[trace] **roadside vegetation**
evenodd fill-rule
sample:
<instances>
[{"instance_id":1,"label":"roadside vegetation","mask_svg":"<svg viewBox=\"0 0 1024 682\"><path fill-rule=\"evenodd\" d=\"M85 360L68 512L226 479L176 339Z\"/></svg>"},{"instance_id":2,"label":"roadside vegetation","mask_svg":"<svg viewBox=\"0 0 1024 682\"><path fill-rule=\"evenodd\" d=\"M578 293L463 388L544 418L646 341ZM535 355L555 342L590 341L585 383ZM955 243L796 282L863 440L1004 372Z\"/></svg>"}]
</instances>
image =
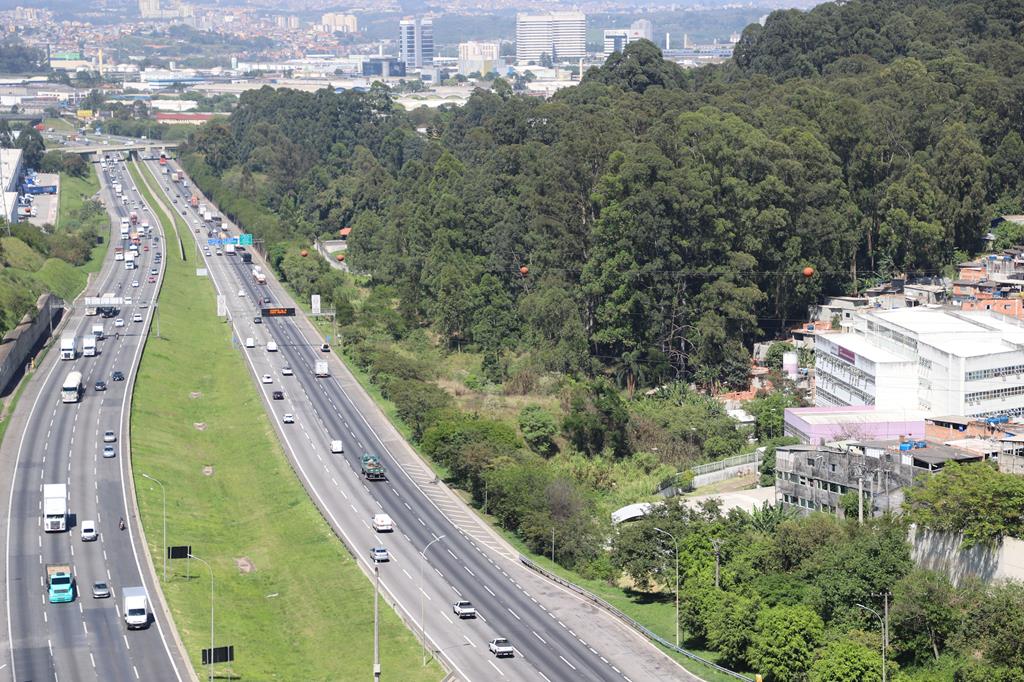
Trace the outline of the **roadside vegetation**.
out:
<instances>
[{"instance_id":1,"label":"roadside vegetation","mask_svg":"<svg viewBox=\"0 0 1024 682\"><path fill-rule=\"evenodd\" d=\"M672 637L674 555L651 523L680 537L679 568L688 607L682 622L689 645L712 650L723 664L764 673L769 682L875 681L881 665L876 621L856 604L877 608L886 589L902 619L891 656L906 680L1008 679L1021 663L999 635L1018 587L952 587L939 576L912 571L902 523L889 518L860 527L832 519L794 520L771 507L754 514L685 511L672 503L644 522L613 529L608 513L620 505L651 500L660 481L693 465L765 446L764 482L772 483L773 447L782 441L783 410L805 399L778 371L786 345L773 344L768 353L769 383L745 408L757 419L752 431L737 428L714 395L750 389L751 345L805 318L808 305L894 277L937 276L982 248L992 220L1024 206L1024 143L1017 125L1022 69L1018 12L1001 3L853 1L803 12L781 11L746 29L730 63L686 71L665 60L652 44L639 40L548 100L517 96L515 84L498 79L459 108L403 113L380 84L364 94L265 90L246 92L229 118L197 129L181 157L194 182L233 220L265 243L270 263L301 301L316 293L336 310L338 348L433 467L527 551L552 557L564 574L599 583L648 615L663 636ZM309 247L312 239L333 239L351 227L345 256L356 277L333 270ZM989 539L991 527L936 515L936 492L914 510L939 524ZM1008 222L993 228L1007 244L1022 237ZM941 614L912 612L921 603L946 604ZM719 542L719 585L714 585L714 545Z\"/></svg>"},{"instance_id":2,"label":"roadside vegetation","mask_svg":"<svg viewBox=\"0 0 1024 682\"><path fill-rule=\"evenodd\" d=\"M109 220L103 206L90 198L100 189L92 166L86 165L88 173L82 178L62 174L57 228L50 227L45 230L24 221L10 226L10 235L0 236L0 336L12 329L26 312L33 310L39 295L49 291L70 302L85 288L89 273L100 271L108 248Z\"/></svg>"},{"instance_id":3,"label":"roadside vegetation","mask_svg":"<svg viewBox=\"0 0 1024 682\"><path fill-rule=\"evenodd\" d=\"M236 660L229 668L243 679L341 680L372 674L372 586L309 500L286 460L242 360L232 348L229 330L215 314L215 295L207 279L195 277L193 268L165 252L166 274L160 299L161 338L150 337L144 354L132 406L133 469L144 527L159 575L162 552L162 500L159 488L140 475L145 472L163 482L167 493L169 544L191 544L196 555L212 563L216 584L216 627L218 642L235 644ZM192 580L185 580L186 562L175 561L163 588L195 669L200 669L199 650L208 645L209 576L202 564L192 562ZM435 663L422 669L415 638L382 602L381 647L384 669L397 680L438 680L444 675ZM220 676L229 666L218 666Z\"/></svg>"}]
</instances>

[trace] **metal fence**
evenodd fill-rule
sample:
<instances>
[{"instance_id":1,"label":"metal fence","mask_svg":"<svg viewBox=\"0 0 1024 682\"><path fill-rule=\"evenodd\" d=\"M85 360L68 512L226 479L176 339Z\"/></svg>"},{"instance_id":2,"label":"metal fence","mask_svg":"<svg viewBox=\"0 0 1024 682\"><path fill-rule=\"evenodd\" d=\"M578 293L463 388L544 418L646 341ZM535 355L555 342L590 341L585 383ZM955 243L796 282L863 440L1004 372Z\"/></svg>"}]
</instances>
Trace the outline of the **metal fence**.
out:
<instances>
[{"instance_id":1,"label":"metal fence","mask_svg":"<svg viewBox=\"0 0 1024 682\"><path fill-rule=\"evenodd\" d=\"M724 667L679 647L647 628L601 598L585 589L550 572L524 556L520 555L519 559L522 564L546 578L571 590L608 612L646 637L673 651L699 662L717 671L734 678L748 682L754 682L753 679Z\"/></svg>"},{"instance_id":2,"label":"metal fence","mask_svg":"<svg viewBox=\"0 0 1024 682\"><path fill-rule=\"evenodd\" d=\"M755 452L738 455L721 460L705 464L695 466L690 469L695 476L716 472L727 468L761 461L762 457L762 452L755 451Z\"/></svg>"}]
</instances>

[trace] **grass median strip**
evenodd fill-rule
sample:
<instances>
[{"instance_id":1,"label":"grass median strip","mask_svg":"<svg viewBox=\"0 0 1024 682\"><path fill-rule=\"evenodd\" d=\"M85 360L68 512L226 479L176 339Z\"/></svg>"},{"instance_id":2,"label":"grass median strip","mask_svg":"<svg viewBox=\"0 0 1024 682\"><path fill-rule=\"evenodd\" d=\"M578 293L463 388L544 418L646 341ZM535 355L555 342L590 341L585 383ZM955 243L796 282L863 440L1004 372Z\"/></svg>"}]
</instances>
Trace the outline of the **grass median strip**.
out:
<instances>
[{"instance_id":1,"label":"grass median strip","mask_svg":"<svg viewBox=\"0 0 1024 682\"><path fill-rule=\"evenodd\" d=\"M162 554L162 501L160 488L141 476L146 473L162 482L167 492L167 539L169 545L191 545L194 554L211 563L215 578L216 645L235 645L234 674L250 680L347 680L372 677L373 587L315 508L287 462L238 349L232 345L230 328L215 316L215 294L208 279L195 276L194 265L166 257L167 270L160 299L161 339L150 338L144 352L132 405L133 471L149 547L159 574ZM209 646L210 576L202 564L191 562L191 579L186 579L187 561L174 561L163 589L194 668L201 671L200 649ZM444 673L436 663L421 668L420 650L414 636L382 601L380 639L383 669L392 680L440 680ZM225 675L229 666L221 664L217 672Z\"/></svg>"}]
</instances>

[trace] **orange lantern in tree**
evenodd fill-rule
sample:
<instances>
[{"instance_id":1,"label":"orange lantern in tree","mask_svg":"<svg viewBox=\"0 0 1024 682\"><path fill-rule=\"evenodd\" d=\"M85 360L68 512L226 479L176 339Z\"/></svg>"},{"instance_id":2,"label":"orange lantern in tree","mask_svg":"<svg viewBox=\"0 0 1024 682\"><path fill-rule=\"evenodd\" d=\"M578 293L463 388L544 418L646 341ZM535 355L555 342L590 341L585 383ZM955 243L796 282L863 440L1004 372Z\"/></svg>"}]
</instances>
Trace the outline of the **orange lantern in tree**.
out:
<instances>
[{"instance_id":1,"label":"orange lantern in tree","mask_svg":"<svg viewBox=\"0 0 1024 682\"><path fill-rule=\"evenodd\" d=\"M813 268L808 266L803 269L802 273L805 278L809 278L813 276L815 272Z\"/></svg>"},{"instance_id":2,"label":"orange lantern in tree","mask_svg":"<svg viewBox=\"0 0 1024 682\"><path fill-rule=\"evenodd\" d=\"M303 248L300 252L300 255L305 258L306 257L308 256L308 250L304 249Z\"/></svg>"}]
</instances>

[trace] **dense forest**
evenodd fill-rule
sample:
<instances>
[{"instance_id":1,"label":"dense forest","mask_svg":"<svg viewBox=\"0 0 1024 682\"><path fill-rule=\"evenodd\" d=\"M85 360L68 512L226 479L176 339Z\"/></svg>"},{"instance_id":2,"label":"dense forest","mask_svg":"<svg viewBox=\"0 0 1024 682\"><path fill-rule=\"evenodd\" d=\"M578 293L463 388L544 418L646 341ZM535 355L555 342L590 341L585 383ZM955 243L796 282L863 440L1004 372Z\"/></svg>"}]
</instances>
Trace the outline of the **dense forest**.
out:
<instances>
[{"instance_id":1,"label":"dense forest","mask_svg":"<svg viewBox=\"0 0 1024 682\"><path fill-rule=\"evenodd\" d=\"M766 25L747 28L730 64L687 71L663 60L654 45L640 41L588 72L582 84L544 100L516 96L501 80L460 107L433 113L396 111L382 86L367 94L260 90L246 94L226 125L208 126L193 137L193 170L217 178L242 223L272 243L335 234L340 227L352 226L350 264L399 292L402 316L412 325L431 324L452 348L474 347L488 354L491 374L501 377L505 354L529 350L548 370L631 373L640 385L681 377L705 386L745 386L751 340L804 317L808 303L896 274L929 275L980 247L992 216L1022 210L1024 149L1021 133L1024 98L1021 3L861 2L770 14ZM270 217L250 215L270 207Z\"/></svg>"}]
</instances>

